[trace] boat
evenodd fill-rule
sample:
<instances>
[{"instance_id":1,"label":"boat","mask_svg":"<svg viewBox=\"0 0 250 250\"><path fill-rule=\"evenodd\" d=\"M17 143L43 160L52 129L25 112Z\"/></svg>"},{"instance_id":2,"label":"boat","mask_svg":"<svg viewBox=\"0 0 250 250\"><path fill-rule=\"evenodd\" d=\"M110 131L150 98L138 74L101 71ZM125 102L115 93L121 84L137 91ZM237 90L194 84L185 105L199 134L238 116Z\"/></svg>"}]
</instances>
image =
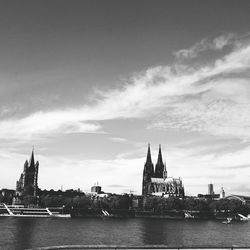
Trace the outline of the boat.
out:
<instances>
[{"instance_id":1,"label":"boat","mask_svg":"<svg viewBox=\"0 0 250 250\"><path fill-rule=\"evenodd\" d=\"M0 204L0 216L7 217L52 217L65 218L69 218L72 216L69 214L64 214L63 211L63 207L53 208L44 208L30 207L26 207L23 205L6 205L5 203L1 203L3 204Z\"/></svg>"},{"instance_id":2,"label":"boat","mask_svg":"<svg viewBox=\"0 0 250 250\"><path fill-rule=\"evenodd\" d=\"M250 218L248 215L247 217L241 214L238 214L238 215L240 219L240 221L246 221L250 220Z\"/></svg>"},{"instance_id":3,"label":"boat","mask_svg":"<svg viewBox=\"0 0 250 250\"><path fill-rule=\"evenodd\" d=\"M229 217L228 218L227 217L225 221L222 221L223 224L231 224L232 223L232 219L233 218Z\"/></svg>"},{"instance_id":4,"label":"boat","mask_svg":"<svg viewBox=\"0 0 250 250\"><path fill-rule=\"evenodd\" d=\"M103 209L102 212L102 217L113 217L113 215L108 212L108 211Z\"/></svg>"},{"instance_id":5,"label":"boat","mask_svg":"<svg viewBox=\"0 0 250 250\"><path fill-rule=\"evenodd\" d=\"M196 217L194 215L190 215L192 214L186 211L184 214L186 220L187 219L193 219Z\"/></svg>"}]
</instances>

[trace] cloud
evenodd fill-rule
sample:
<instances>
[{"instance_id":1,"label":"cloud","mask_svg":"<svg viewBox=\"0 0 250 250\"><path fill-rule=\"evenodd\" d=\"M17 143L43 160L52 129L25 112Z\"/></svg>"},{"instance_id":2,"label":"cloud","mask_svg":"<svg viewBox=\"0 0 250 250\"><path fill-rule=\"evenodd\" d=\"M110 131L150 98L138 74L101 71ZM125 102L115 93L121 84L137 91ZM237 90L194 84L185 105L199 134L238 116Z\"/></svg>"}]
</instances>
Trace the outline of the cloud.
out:
<instances>
[{"instance_id":1,"label":"cloud","mask_svg":"<svg viewBox=\"0 0 250 250\"><path fill-rule=\"evenodd\" d=\"M108 187L115 188L122 188L126 187L127 189L128 186L117 184L113 184L111 185L107 185Z\"/></svg>"},{"instance_id":2,"label":"cloud","mask_svg":"<svg viewBox=\"0 0 250 250\"><path fill-rule=\"evenodd\" d=\"M80 155L72 157L51 155L47 157L42 151L35 153L35 160L40 161L39 176L39 187L43 189L59 189L63 183L63 190L73 188L75 189L80 188L85 191L90 191L90 187L98 181L104 191L120 193L127 192L131 190L135 190L137 194L141 194L141 189L143 168L146 158L146 146L139 154L129 158L116 157L116 158L109 160L82 159ZM188 147L184 148L177 146L169 147L166 151L166 147L162 144L162 150L163 158L167 159L166 163L169 176L178 177L182 178L187 194L194 195L207 192L207 184L212 182L217 193L223 185L227 193L246 193L250 175L246 173L246 169L249 164L249 147L225 154L208 153L194 157L196 148ZM14 188L14 183L18 179L23 168L23 163L29 156L4 149L0 149L0 159L1 163L0 170L5 173L1 182L3 186L10 188ZM158 147L151 147L153 163L156 163L158 151ZM238 188L240 182L242 189Z\"/></svg>"},{"instance_id":3,"label":"cloud","mask_svg":"<svg viewBox=\"0 0 250 250\"><path fill-rule=\"evenodd\" d=\"M89 192L92 185L97 182L105 192L110 192L123 193L125 188L131 187L140 193L141 187L141 177L143 169L142 160L141 158L127 159L99 160L85 160L78 158L73 159L65 157L47 157L43 155L39 155L38 158L41 163L39 178L39 184L41 188L53 189L60 188L62 180L63 180L64 189L73 188L80 188ZM54 179L55 174L58 178Z\"/></svg>"},{"instance_id":4,"label":"cloud","mask_svg":"<svg viewBox=\"0 0 250 250\"><path fill-rule=\"evenodd\" d=\"M140 119L153 117L155 122L151 124L150 128L166 129L170 128L183 129L219 135L225 135L249 138L250 132L250 101L249 71L250 65L250 44L246 40L237 42L237 46L233 47L232 51L211 63L207 64L201 63L199 67L190 65L176 64L151 68L144 72L136 73L125 83L120 87L107 91L97 91L92 99L92 103L67 109L47 111L39 111L25 117L0 120L0 139L6 139L10 138L22 140L26 138L43 137L64 133L86 133L101 132L105 130L101 125L101 121L108 120L133 118ZM211 48L220 49L231 43L231 40L237 41L234 35L230 34L213 39ZM208 47L205 39L201 48L193 50L200 51Z\"/></svg>"},{"instance_id":5,"label":"cloud","mask_svg":"<svg viewBox=\"0 0 250 250\"><path fill-rule=\"evenodd\" d=\"M75 158L74 159L63 157L47 157L42 155L38 155L38 159L41 163L39 180L41 188L60 188L61 182L64 179L64 188L80 188L84 190L90 190L90 188L97 180L105 192L112 192L123 193L124 191L135 190L137 194L141 194L141 188L143 168L146 158L146 147L139 155L129 158L125 158L117 157L111 160L86 160ZM249 175L247 175L245 166L249 166L249 153L250 147L246 147L237 151L225 154L208 153L201 155L193 156L197 148L182 148L177 146L173 146L166 151L163 144L162 149L163 158L167 159L166 163L169 176L178 177L182 178L187 193L194 196L198 193L207 193L207 184L212 182L214 185L215 192L219 192L222 185L228 194L233 192L236 193L246 193L249 180ZM156 163L158 151L158 147L151 147L153 163ZM242 189L237 188L240 182L242 186ZM57 178L53 178L56 174Z\"/></svg>"},{"instance_id":6,"label":"cloud","mask_svg":"<svg viewBox=\"0 0 250 250\"><path fill-rule=\"evenodd\" d=\"M234 169L232 170L239 169L243 169L250 168L250 164L244 164L246 165L241 165L227 166L223 166L222 169L226 169L230 170Z\"/></svg>"},{"instance_id":7,"label":"cloud","mask_svg":"<svg viewBox=\"0 0 250 250\"><path fill-rule=\"evenodd\" d=\"M237 186L237 184L233 186L228 190L228 194L227 195L233 194L237 195L238 194L245 195L249 195L250 191L250 187L246 184L240 184L240 185L238 184Z\"/></svg>"},{"instance_id":8,"label":"cloud","mask_svg":"<svg viewBox=\"0 0 250 250\"><path fill-rule=\"evenodd\" d=\"M18 139L22 140L29 139L33 136L47 136L59 133L62 131L65 133L71 133L84 132L89 133L97 131L101 127L97 124L91 123L86 123L79 121L78 115L74 112L68 111L39 112L35 113L28 116L24 118L18 119L11 119L0 122L0 137L3 139Z\"/></svg>"},{"instance_id":9,"label":"cloud","mask_svg":"<svg viewBox=\"0 0 250 250\"><path fill-rule=\"evenodd\" d=\"M112 137L108 139L115 142L116 142L125 143L123 142L128 142L128 140L124 138L118 137Z\"/></svg>"},{"instance_id":10,"label":"cloud","mask_svg":"<svg viewBox=\"0 0 250 250\"><path fill-rule=\"evenodd\" d=\"M174 54L178 59L193 58L197 57L199 53L209 50L215 51L217 50L221 50L225 47L229 45L233 45L235 41L235 35L231 33L227 34L226 34L213 38L215 39L203 39L199 42L194 45L190 48L188 49L183 49L176 52Z\"/></svg>"},{"instance_id":11,"label":"cloud","mask_svg":"<svg viewBox=\"0 0 250 250\"><path fill-rule=\"evenodd\" d=\"M181 176L189 193L206 192L207 184L212 180L218 189L221 185L229 187L237 191L237 183L243 183L242 188L246 188L250 178L244 173L249 166L250 116L250 86L249 82L250 54L250 43L246 40L237 40L236 36L229 35L222 37L214 38L208 47L208 40L202 41L203 47L193 48L191 57L195 55L199 59L199 53L207 49L215 51L225 48L228 44L232 50L223 56L218 56L213 62L207 63L201 60L199 66L188 63L175 63L171 65L154 67L142 72L133 74L131 78L117 88L104 91L99 90L95 91L90 103L85 103L80 106L47 111L38 111L25 116L12 117L7 119L0 115L0 138L5 144L10 139L16 143L23 140L41 139L62 134L83 133L105 133L105 120L123 119L125 128L125 119L143 119L143 125L148 125L149 133L154 133L156 129L165 130L173 129L180 131L197 132L202 135L225 139L225 143L218 146L218 142L208 148L201 147L202 141L195 147L190 143L184 147L180 145L168 147L167 158L167 167L169 175L176 177ZM90 188L97 179L105 191L116 192L123 192L125 186L129 186L140 194L143 165L145 159L144 144L138 146L138 151L134 150L120 153L114 160L92 160L72 159L40 156L38 157L42 164L39 175L40 188L60 188L62 180L65 188ZM16 174L10 171L6 174L8 182L14 183L20 173L21 164L27 157L1 149L0 155L2 169L4 173L7 166L20 165L20 169L16 169ZM244 147L231 148L226 145L231 143L235 139L235 143L244 142ZM109 137L116 142L127 142L122 133L121 137ZM223 144L228 150L223 152ZM115 183L113 187L108 186L109 183ZM2 113L10 111L2 109ZM13 143L6 144L12 147ZM157 156L157 151L153 154ZM92 180L89 176L94 176ZM3 184L7 184L3 179Z\"/></svg>"}]
</instances>

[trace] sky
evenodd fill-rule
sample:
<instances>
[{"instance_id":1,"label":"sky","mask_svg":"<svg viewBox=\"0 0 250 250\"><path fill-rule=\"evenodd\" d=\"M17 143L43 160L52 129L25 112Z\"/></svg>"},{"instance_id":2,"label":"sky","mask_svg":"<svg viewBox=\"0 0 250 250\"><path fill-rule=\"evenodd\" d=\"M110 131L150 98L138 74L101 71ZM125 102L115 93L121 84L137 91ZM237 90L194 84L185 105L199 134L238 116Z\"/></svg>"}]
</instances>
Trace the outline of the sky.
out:
<instances>
[{"instance_id":1,"label":"sky","mask_svg":"<svg viewBox=\"0 0 250 250\"><path fill-rule=\"evenodd\" d=\"M13 188L22 171L25 160L29 159L33 146L36 160L40 161L38 185L42 189L80 189L88 193L91 186L97 183L107 192L141 194L142 176L148 142L151 146L152 158L155 164L160 143L169 176L182 178L187 196L208 193L208 184L213 182L215 191L219 193L222 186L227 194L237 194L250 195L250 14L250 0L221 0L217 1L193 0L186 1L174 0L136 0L132 1L118 0L99 1L95 0L58 0L0 1L0 172L0 188Z\"/></svg>"}]
</instances>

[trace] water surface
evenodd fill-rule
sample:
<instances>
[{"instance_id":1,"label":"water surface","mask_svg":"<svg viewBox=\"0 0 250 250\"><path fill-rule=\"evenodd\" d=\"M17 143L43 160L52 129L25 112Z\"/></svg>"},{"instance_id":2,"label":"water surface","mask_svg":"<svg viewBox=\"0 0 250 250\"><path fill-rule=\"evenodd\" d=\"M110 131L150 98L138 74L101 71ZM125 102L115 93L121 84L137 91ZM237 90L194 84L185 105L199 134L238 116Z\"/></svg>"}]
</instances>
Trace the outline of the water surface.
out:
<instances>
[{"instance_id":1,"label":"water surface","mask_svg":"<svg viewBox=\"0 0 250 250\"><path fill-rule=\"evenodd\" d=\"M229 225L225 225L218 221L199 221L156 219L141 219L137 218L129 219L110 219L88 218L81 219L59 218L22 218L2 217L0 220L0 249L22 249L46 246L83 244L90 245L98 244L121 245L141 245L162 244L173 247L215 246L219 247L236 246L250 246L250 222L240 223L240 222Z\"/></svg>"}]
</instances>

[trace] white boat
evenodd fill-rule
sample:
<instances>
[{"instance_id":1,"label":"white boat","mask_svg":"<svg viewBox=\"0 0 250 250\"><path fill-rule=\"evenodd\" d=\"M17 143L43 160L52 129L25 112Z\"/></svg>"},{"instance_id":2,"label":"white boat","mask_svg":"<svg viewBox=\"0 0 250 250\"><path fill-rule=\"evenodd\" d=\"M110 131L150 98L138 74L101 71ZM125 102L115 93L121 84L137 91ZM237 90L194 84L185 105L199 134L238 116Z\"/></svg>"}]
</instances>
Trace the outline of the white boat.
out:
<instances>
[{"instance_id":1,"label":"white boat","mask_svg":"<svg viewBox=\"0 0 250 250\"><path fill-rule=\"evenodd\" d=\"M69 214L62 214L63 208L39 208L29 207L25 207L22 205L6 205L5 203L1 203L3 204L0 204L0 216L9 217L55 217L68 218L72 216Z\"/></svg>"},{"instance_id":2,"label":"white boat","mask_svg":"<svg viewBox=\"0 0 250 250\"><path fill-rule=\"evenodd\" d=\"M112 215L106 210L102 210L103 216L106 217L112 217L114 215Z\"/></svg>"},{"instance_id":3,"label":"white boat","mask_svg":"<svg viewBox=\"0 0 250 250\"><path fill-rule=\"evenodd\" d=\"M222 221L223 224L231 224L232 223L232 219L233 218L229 217L225 220L227 221Z\"/></svg>"},{"instance_id":4,"label":"white boat","mask_svg":"<svg viewBox=\"0 0 250 250\"><path fill-rule=\"evenodd\" d=\"M185 219L194 219L195 217L188 212L185 212L184 215L185 215Z\"/></svg>"},{"instance_id":5,"label":"white boat","mask_svg":"<svg viewBox=\"0 0 250 250\"><path fill-rule=\"evenodd\" d=\"M239 216L241 221L246 221L250 220L250 217L247 216L247 217L241 214L238 214L238 216Z\"/></svg>"}]
</instances>

